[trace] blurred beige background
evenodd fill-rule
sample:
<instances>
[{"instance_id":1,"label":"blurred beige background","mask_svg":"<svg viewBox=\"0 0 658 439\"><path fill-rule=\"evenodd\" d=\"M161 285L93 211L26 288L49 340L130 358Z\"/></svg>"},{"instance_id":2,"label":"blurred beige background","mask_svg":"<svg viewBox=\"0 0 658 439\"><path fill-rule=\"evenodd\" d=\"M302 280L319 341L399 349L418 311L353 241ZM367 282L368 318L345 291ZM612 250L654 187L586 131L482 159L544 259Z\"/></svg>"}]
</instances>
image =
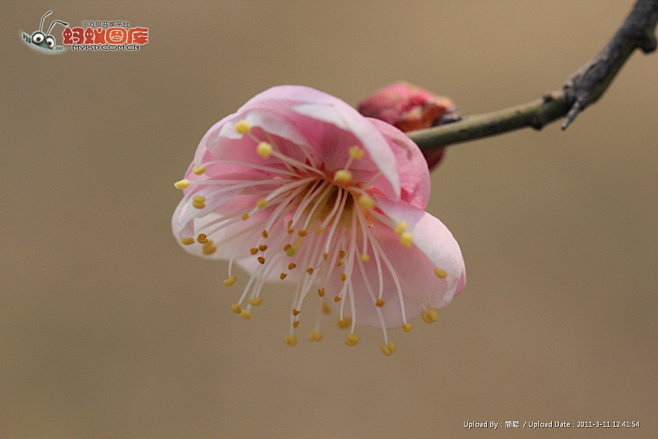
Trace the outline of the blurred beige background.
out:
<instances>
[{"instance_id":1,"label":"blurred beige background","mask_svg":"<svg viewBox=\"0 0 658 439\"><path fill-rule=\"evenodd\" d=\"M307 84L354 103L384 84L403 78L454 98L463 114L485 112L524 102L556 87L601 48L626 15L632 0L474 1L320 1L225 0L214 2L4 2L1 52L2 133L1 152L0 438L289 438L656 437L657 374L658 130L658 55L635 54L600 102L584 113L565 134L554 124L539 132L527 130L452 147L434 177L430 211L448 224L462 246L470 279L466 289L433 326L419 325L409 335L393 331L399 352L389 359L379 354L379 332L365 328L359 348L344 347L339 329L329 328L321 345L302 343L292 350L281 343L287 327L290 292L284 285L268 287L265 306L247 323L229 311L240 290L221 287L227 264L199 261L178 249L168 223L181 194L171 186L182 175L204 130L255 94L277 83ZM70 53L48 57L26 49L18 32L32 32L47 9L74 25L86 19L123 19L150 28L151 42L138 53ZM487 420L604 420L640 420L637 430L467 431L463 422Z\"/></svg>"}]
</instances>

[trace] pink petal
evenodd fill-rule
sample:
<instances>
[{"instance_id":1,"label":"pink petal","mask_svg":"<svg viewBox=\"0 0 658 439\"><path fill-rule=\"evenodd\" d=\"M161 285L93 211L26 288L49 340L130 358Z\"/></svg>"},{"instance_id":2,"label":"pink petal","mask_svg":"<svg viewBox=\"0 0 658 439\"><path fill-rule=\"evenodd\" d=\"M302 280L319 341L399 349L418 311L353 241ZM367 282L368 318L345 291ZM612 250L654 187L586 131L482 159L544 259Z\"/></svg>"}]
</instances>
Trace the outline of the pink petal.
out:
<instances>
[{"instance_id":1,"label":"pink petal","mask_svg":"<svg viewBox=\"0 0 658 439\"><path fill-rule=\"evenodd\" d=\"M369 121L384 135L392 150L395 156L397 168L400 177L401 193L401 200L407 202L413 206L421 209L425 209L430 196L430 182L429 171L426 161L417 145L413 142L403 133L393 126L377 119L373 119L369 118Z\"/></svg>"}]
</instances>

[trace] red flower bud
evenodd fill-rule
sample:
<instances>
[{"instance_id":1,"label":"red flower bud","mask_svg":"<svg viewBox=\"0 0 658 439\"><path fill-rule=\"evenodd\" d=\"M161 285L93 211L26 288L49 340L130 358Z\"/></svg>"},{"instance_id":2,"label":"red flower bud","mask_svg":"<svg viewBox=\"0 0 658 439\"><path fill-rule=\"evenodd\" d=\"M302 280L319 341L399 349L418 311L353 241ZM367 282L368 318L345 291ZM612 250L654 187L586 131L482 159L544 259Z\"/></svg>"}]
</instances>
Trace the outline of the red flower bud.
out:
<instances>
[{"instance_id":1,"label":"red flower bud","mask_svg":"<svg viewBox=\"0 0 658 439\"><path fill-rule=\"evenodd\" d=\"M405 82L397 82L380 89L362 101L358 106L358 110L362 115L379 119L393 125L402 131L408 132L459 120L460 116L453 101L446 97L435 95L429 91ZM444 148L437 148L432 150L422 151L430 169L438 165L444 155Z\"/></svg>"}]
</instances>

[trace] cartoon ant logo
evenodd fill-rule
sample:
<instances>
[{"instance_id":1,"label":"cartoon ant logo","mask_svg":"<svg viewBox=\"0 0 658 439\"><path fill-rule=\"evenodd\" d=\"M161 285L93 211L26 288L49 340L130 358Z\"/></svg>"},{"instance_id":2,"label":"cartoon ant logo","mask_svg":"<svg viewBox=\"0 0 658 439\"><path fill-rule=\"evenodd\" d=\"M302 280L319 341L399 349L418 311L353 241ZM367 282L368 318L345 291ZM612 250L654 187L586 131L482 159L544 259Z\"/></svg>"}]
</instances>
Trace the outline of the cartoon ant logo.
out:
<instances>
[{"instance_id":1,"label":"cartoon ant logo","mask_svg":"<svg viewBox=\"0 0 658 439\"><path fill-rule=\"evenodd\" d=\"M29 46L35 49L48 53L55 53L63 51L64 47L56 45L56 40L50 33L56 24L60 24L63 26L68 26L68 23L60 20L53 20L48 28L47 32L43 33L43 28L46 17L47 17L53 13L53 11L49 10L41 17L39 29L35 31L30 35L23 32L22 37Z\"/></svg>"}]
</instances>

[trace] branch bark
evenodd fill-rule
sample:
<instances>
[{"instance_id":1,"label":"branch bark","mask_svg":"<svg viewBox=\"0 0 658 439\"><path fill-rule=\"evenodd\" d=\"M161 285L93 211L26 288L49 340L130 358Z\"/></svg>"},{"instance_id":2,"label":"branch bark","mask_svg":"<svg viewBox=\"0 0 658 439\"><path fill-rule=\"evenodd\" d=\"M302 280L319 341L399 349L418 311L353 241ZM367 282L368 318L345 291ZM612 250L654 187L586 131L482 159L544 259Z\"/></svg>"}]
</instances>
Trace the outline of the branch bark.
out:
<instances>
[{"instance_id":1,"label":"branch bark","mask_svg":"<svg viewBox=\"0 0 658 439\"><path fill-rule=\"evenodd\" d=\"M566 129L580 113L600 98L629 57L637 48L648 54L656 50L657 43L655 31L658 20L658 0L637 0L625 21L605 47L589 62L570 77L561 90L545 93L541 99L494 112L467 117L458 122L406 133L422 150L428 150L499 134L526 127L531 127L538 130L558 119L566 117L561 129Z\"/></svg>"}]
</instances>

